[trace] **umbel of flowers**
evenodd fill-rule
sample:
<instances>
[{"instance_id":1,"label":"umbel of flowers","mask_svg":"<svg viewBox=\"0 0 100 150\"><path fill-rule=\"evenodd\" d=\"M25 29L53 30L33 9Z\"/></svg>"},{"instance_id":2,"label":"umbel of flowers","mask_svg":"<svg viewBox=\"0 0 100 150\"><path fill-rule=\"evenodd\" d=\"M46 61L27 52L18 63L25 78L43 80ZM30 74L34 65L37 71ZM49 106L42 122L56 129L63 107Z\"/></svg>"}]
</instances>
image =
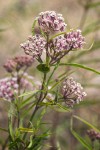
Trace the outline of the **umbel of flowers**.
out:
<instances>
[{"instance_id":1,"label":"umbel of flowers","mask_svg":"<svg viewBox=\"0 0 100 150\"><path fill-rule=\"evenodd\" d=\"M16 99L18 95L19 89L20 91L25 90L34 90L33 86L29 81L28 79L31 77L29 76L28 75L26 80L25 75L22 79L21 77L20 84L19 84L17 80L18 80L17 76L14 77L7 77L0 80L0 98L11 102L12 101Z\"/></svg>"},{"instance_id":2,"label":"umbel of flowers","mask_svg":"<svg viewBox=\"0 0 100 150\"><path fill-rule=\"evenodd\" d=\"M72 79L74 78L69 77L71 78L66 78L63 83L61 90L62 92L62 97L63 95L62 99L64 99L64 100L67 105L67 106L72 107L73 107L74 104L79 104L79 102L83 100L83 99L86 95L86 94L83 90L83 88L80 83L77 83L77 82Z\"/></svg>"},{"instance_id":3,"label":"umbel of flowers","mask_svg":"<svg viewBox=\"0 0 100 150\"><path fill-rule=\"evenodd\" d=\"M84 38L81 33L81 30L77 29L78 30L70 30L70 32L66 32L66 28L67 25L65 24L64 19L61 14L57 14L56 12L52 11L47 11L39 14L35 21L37 21L38 27L40 30L41 32L42 30L41 34L37 34L32 36L29 36L28 40L24 43L21 44L21 46L24 50L24 52L28 55L34 56L32 57L38 60L38 61L42 60L41 56L43 52L46 52L46 54L49 58L49 65L51 65L58 62L63 57L71 51L74 50L80 49L84 46L82 45L86 42L84 42ZM52 38L51 35L55 32L59 31L57 32L59 32L58 36ZM64 31L65 31L65 32L61 32ZM60 34L62 35L59 35Z\"/></svg>"}]
</instances>

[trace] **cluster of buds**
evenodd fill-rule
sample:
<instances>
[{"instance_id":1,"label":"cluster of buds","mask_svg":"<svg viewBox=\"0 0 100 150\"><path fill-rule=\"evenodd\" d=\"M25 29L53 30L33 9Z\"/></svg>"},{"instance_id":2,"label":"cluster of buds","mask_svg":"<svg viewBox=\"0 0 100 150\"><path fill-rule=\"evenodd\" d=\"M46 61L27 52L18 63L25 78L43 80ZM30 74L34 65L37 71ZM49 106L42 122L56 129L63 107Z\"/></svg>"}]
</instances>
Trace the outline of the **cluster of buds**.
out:
<instances>
[{"instance_id":1,"label":"cluster of buds","mask_svg":"<svg viewBox=\"0 0 100 150\"><path fill-rule=\"evenodd\" d=\"M62 14L58 14L54 11L48 11L44 12L41 12L39 15L39 17L37 17L38 21L38 23L40 27L44 32L49 33L53 31L64 31L66 26L67 26L64 21L64 17L63 19Z\"/></svg>"},{"instance_id":2,"label":"cluster of buds","mask_svg":"<svg viewBox=\"0 0 100 150\"><path fill-rule=\"evenodd\" d=\"M16 67L16 62L12 59L8 59L4 65L4 67L6 70L6 71L10 73L14 71Z\"/></svg>"},{"instance_id":3,"label":"cluster of buds","mask_svg":"<svg viewBox=\"0 0 100 150\"><path fill-rule=\"evenodd\" d=\"M100 132L97 132L93 129L91 129L87 131L87 134L91 140L92 141L99 140L100 142Z\"/></svg>"},{"instance_id":4,"label":"cluster of buds","mask_svg":"<svg viewBox=\"0 0 100 150\"><path fill-rule=\"evenodd\" d=\"M44 49L45 51L46 41L43 37L38 34L34 35L36 36L30 36L26 42L22 44L21 43L21 48L23 48L25 53L28 55L32 56L34 58L38 59L40 62L41 58L41 56Z\"/></svg>"},{"instance_id":5,"label":"cluster of buds","mask_svg":"<svg viewBox=\"0 0 100 150\"><path fill-rule=\"evenodd\" d=\"M19 89L20 91L22 90L24 91L29 90L33 90L34 88L33 84L30 82L30 80L33 81L33 77L29 76L26 74L22 77L24 78L21 78L20 83L18 83L18 79L17 76L13 77L9 78L11 77L7 78L4 78L0 80L0 98L4 99L5 100L10 101L14 100L17 95L18 97L19 92L18 94Z\"/></svg>"},{"instance_id":6,"label":"cluster of buds","mask_svg":"<svg viewBox=\"0 0 100 150\"><path fill-rule=\"evenodd\" d=\"M17 56L11 59L8 59L6 63L4 65L4 69L5 67L6 71L11 73L11 72L15 71L19 71L21 68L26 67L27 68L31 66L34 60L33 59L31 56Z\"/></svg>"},{"instance_id":7,"label":"cluster of buds","mask_svg":"<svg viewBox=\"0 0 100 150\"><path fill-rule=\"evenodd\" d=\"M68 77L70 78L66 78L64 81L62 86L61 91L63 97L62 97L67 105L68 107L72 107L76 104L80 104L78 103L83 100L83 98L87 95L83 90L83 88L80 83L78 83L75 81L74 81L72 77Z\"/></svg>"},{"instance_id":8,"label":"cluster of buds","mask_svg":"<svg viewBox=\"0 0 100 150\"><path fill-rule=\"evenodd\" d=\"M74 50L82 48L83 44L85 43L84 41L84 37L82 35L80 30L75 30L77 31L72 31L63 35L61 35L57 37L52 40L51 39L49 46L50 44L50 49L52 50L52 54L50 54L52 59L51 60L52 63L56 62L61 59L61 58L67 54L69 53L67 52Z\"/></svg>"}]
</instances>

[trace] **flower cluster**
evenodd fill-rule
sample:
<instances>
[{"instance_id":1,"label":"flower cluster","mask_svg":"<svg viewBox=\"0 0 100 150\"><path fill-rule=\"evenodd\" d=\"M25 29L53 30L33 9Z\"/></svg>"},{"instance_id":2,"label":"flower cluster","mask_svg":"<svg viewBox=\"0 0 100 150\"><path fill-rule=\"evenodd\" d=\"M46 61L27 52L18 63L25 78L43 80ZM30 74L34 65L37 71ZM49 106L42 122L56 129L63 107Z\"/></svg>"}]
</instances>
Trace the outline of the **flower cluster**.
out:
<instances>
[{"instance_id":1,"label":"flower cluster","mask_svg":"<svg viewBox=\"0 0 100 150\"><path fill-rule=\"evenodd\" d=\"M11 59L8 59L6 63L4 65L4 69L5 67L6 71L11 73L12 72L16 70L17 71L18 71L23 67L30 67L32 64L34 60L33 59L31 56L17 56Z\"/></svg>"},{"instance_id":2,"label":"flower cluster","mask_svg":"<svg viewBox=\"0 0 100 150\"><path fill-rule=\"evenodd\" d=\"M6 71L10 73L14 71L16 67L16 62L12 59L8 59L4 65L4 67L6 70Z\"/></svg>"},{"instance_id":3,"label":"flower cluster","mask_svg":"<svg viewBox=\"0 0 100 150\"><path fill-rule=\"evenodd\" d=\"M53 49L55 54L60 53L58 52L63 52L63 50L68 50L69 48L67 46L66 40L63 35L61 35L55 38L49 42L50 49Z\"/></svg>"},{"instance_id":4,"label":"flower cluster","mask_svg":"<svg viewBox=\"0 0 100 150\"><path fill-rule=\"evenodd\" d=\"M100 140L100 132L96 132L94 129L91 129L87 131L87 133L88 135L91 140L91 141Z\"/></svg>"},{"instance_id":5,"label":"flower cluster","mask_svg":"<svg viewBox=\"0 0 100 150\"><path fill-rule=\"evenodd\" d=\"M28 55L34 56L33 57L33 58L36 57L34 58L40 59L40 58L42 54L43 50L45 50L46 42L46 41L43 37L38 34L34 35L36 36L30 36L26 42L22 44L21 43L21 48L23 48L25 53Z\"/></svg>"},{"instance_id":6,"label":"flower cluster","mask_svg":"<svg viewBox=\"0 0 100 150\"><path fill-rule=\"evenodd\" d=\"M65 102L66 102L67 106L72 107L75 105L73 104L78 104L79 102L83 100L83 99L86 95L86 94L83 90L83 88L80 83L78 83L75 81L74 81L72 77L68 77L70 78L66 78L63 83L61 90L62 95Z\"/></svg>"},{"instance_id":7,"label":"flower cluster","mask_svg":"<svg viewBox=\"0 0 100 150\"><path fill-rule=\"evenodd\" d=\"M41 28L44 32L50 33L52 31L64 31L66 26L67 26L64 21L64 17L63 19L62 14L58 14L54 11L48 11L44 12L41 12L39 15L38 19L38 23Z\"/></svg>"},{"instance_id":8,"label":"flower cluster","mask_svg":"<svg viewBox=\"0 0 100 150\"><path fill-rule=\"evenodd\" d=\"M11 101L9 100L14 100L14 96L18 93L18 88L19 86L17 82L17 78L13 77L14 78L5 78L0 80L0 98L7 99L5 100Z\"/></svg>"},{"instance_id":9,"label":"flower cluster","mask_svg":"<svg viewBox=\"0 0 100 150\"><path fill-rule=\"evenodd\" d=\"M67 50L68 50L71 49L69 50L76 49L82 48L82 47L85 42L84 43L84 38L81 33L81 30L75 30L77 31L72 31L68 33L65 34L64 37L66 40Z\"/></svg>"},{"instance_id":10,"label":"flower cluster","mask_svg":"<svg viewBox=\"0 0 100 150\"><path fill-rule=\"evenodd\" d=\"M18 79L15 75L15 77L4 78L0 80L0 98L10 101L15 99L15 96L19 95L18 94L19 87L21 91L22 89L25 90L33 90L34 88L33 84L29 81L30 79L33 80L33 77L29 76L26 74L22 77L24 78L21 78L20 83L18 83Z\"/></svg>"},{"instance_id":11,"label":"flower cluster","mask_svg":"<svg viewBox=\"0 0 100 150\"><path fill-rule=\"evenodd\" d=\"M52 62L57 62L61 58L66 55L69 51L77 49L82 48L83 44L85 43L84 41L84 37L82 35L80 30L75 30L77 31L72 31L63 35L58 36L50 41L49 44L51 51L52 49L52 54L50 53L52 59L51 62L54 63Z\"/></svg>"},{"instance_id":12,"label":"flower cluster","mask_svg":"<svg viewBox=\"0 0 100 150\"><path fill-rule=\"evenodd\" d=\"M26 67L30 67L34 61L33 57L29 56L16 56L14 59L14 60L17 64L17 68L19 69L25 66Z\"/></svg>"},{"instance_id":13,"label":"flower cluster","mask_svg":"<svg viewBox=\"0 0 100 150\"><path fill-rule=\"evenodd\" d=\"M59 60L65 55L69 52L68 49L69 51L68 46L66 42L66 38L65 40L64 35L61 35L55 38L49 42L50 51L49 55L51 58L50 64L51 63L52 64L58 61Z\"/></svg>"}]
</instances>

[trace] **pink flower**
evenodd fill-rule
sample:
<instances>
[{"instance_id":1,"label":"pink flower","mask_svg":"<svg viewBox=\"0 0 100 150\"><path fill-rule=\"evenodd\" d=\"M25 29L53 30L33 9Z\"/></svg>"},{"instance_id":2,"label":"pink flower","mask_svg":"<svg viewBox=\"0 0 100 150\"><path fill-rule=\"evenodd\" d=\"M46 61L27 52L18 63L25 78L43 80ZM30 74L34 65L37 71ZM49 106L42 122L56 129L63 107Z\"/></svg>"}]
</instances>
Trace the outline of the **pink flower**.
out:
<instances>
[{"instance_id":1,"label":"pink flower","mask_svg":"<svg viewBox=\"0 0 100 150\"><path fill-rule=\"evenodd\" d=\"M21 48L23 48L25 53L28 55L32 56L34 56L32 57L37 59L41 57L43 50L45 50L46 41L41 35L37 34L34 36L30 36L26 42L22 44L21 43Z\"/></svg>"},{"instance_id":2,"label":"pink flower","mask_svg":"<svg viewBox=\"0 0 100 150\"><path fill-rule=\"evenodd\" d=\"M18 90L20 90L20 94L24 89L25 91L28 90L26 91L30 90L34 90L34 87L32 83L33 79L34 78L26 74L25 73L22 79L21 77L20 83L18 83L18 79L17 76L9 78L4 78L0 80L0 98L4 99L5 100L10 101L14 100L19 93L18 94Z\"/></svg>"},{"instance_id":3,"label":"pink flower","mask_svg":"<svg viewBox=\"0 0 100 150\"><path fill-rule=\"evenodd\" d=\"M78 104L79 102L83 100L83 98L87 95L83 90L83 88L80 83L77 83L77 82L72 79L74 78L69 77L71 78L66 78L63 83L61 90L62 95L65 102L66 102L67 106L72 107L75 105L73 104Z\"/></svg>"},{"instance_id":4,"label":"pink flower","mask_svg":"<svg viewBox=\"0 0 100 150\"><path fill-rule=\"evenodd\" d=\"M6 70L6 71L11 73L11 72L15 71L19 71L19 70L23 68L21 67L30 67L34 61L33 57L29 56L17 56L11 59L8 59L4 65L4 67Z\"/></svg>"},{"instance_id":5,"label":"pink flower","mask_svg":"<svg viewBox=\"0 0 100 150\"><path fill-rule=\"evenodd\" d=\"M97 132L93 129L91 129L87 131L87 133L90 139L93 141L97 139L98 140L100 140L100 132Z\"/></svg>"},{"instance_id":6,"label":"pink flower","mask_svg":"<svg viewBox=\"0 0 100 150\"><path fill-rule=\"evenodd\" d=\"M77 31L72 31L68 33L67 32L64 36L66 40L66 44L69 50L70 49L78 49L82 48L82 47L85 42L84 43L84 38L81 33L81 30L75 30Z\"/></svg>"},{"instance_id":7,"label":"pink flower","mask_svg":"<svg viewBox=\"0 0 100 150\"><path fill-rule=\"evenodd\" d=\"M49 33L53 31L64 31L66 26L67 26L64 21L64 17L63 19L62 14L58 14L54 11L44 11L46 12L41 12L39 15L38 19L38 23L42 30L45 32Z\"/></svg>"},{"instance_id":8,"label":"pink flower","mask_svg":"<svg viewBox=\"0 0 100 150\"><path fill-rule=\"evenodd\" d=\"M4 78L0 80L0 98L10 101L14 99L15 95L18 94L18 89L19 85L17 83L17 78L13 77L14 78Z\"/></svg>"},{"instance_id":9,"label":"pink flower","mask_svg":"<svg viewBox=\"0 0 100 150\"><path fill-rule=\"evenodd\" d=\"M58 36L50 41L49 44L49 48L50 46L51 52L49 53L49 57L50 55L52 59L51 60L51 64L54 64L55 63L71 51L74 50L76 50L82 48L84 43L85 43L84 41L84 37L82 35L80 30L75 30L77 31L72 31L63 35Z\"/></svg>"}]
</instances>

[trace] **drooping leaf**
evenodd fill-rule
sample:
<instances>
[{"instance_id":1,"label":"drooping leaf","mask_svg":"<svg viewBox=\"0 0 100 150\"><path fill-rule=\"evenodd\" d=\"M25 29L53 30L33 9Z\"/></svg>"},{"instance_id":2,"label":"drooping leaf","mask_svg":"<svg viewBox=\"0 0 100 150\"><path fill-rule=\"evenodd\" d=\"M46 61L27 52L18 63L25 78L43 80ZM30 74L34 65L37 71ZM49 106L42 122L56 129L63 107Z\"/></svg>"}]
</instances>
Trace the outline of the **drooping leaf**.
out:
<instances>
[{"instance_id":1,"label":"drooping leaf","mask_svg":"<svg viewBox=\"0 0 100 150\"><path fill-rule=\"evenodd\" d=\"M95 131L100 132L100 130L98 129L94 126L82 118L81 118L78 116L74 115L73 117L79 120L88 126L94 129Z\"/></svg>"},{"instance_id":2,"label":"drooping leaf","mask_svg":"<svg viewBox=\"0 0 100 150\"><path fill-rule=\"evenodd\" d=\"M75 138L88 150L92 150L92 147L80 136L79 135L79 134L72 129L71 131Z\"/></svg>"},{"instance_id":3,"label":"drooping leaf","mask_svg":"<svg viewBox=\"0 0 100 150\"><path fill-rule=\"evenodd\" d=\"M62 65L69 66L67 65L80 68L93 72L96 73L100 75L100 71L98 71L94 69L81 64L75 63L61 63L60 66L64 66Z\"/></svg>"},{"instance_id":4,"label":"drooping leaf","mask_svg":"<svg viewBox=\"0 0 100 150\"><path fill-rule=\"evenodd\" d=\"M77 132L73 130L73 117L71 117L71 121L70 124L71 122L70 127L71 132L78 141L88 150L92 150L91 144L90 146Z\"/></svg>"}]
</instances>

